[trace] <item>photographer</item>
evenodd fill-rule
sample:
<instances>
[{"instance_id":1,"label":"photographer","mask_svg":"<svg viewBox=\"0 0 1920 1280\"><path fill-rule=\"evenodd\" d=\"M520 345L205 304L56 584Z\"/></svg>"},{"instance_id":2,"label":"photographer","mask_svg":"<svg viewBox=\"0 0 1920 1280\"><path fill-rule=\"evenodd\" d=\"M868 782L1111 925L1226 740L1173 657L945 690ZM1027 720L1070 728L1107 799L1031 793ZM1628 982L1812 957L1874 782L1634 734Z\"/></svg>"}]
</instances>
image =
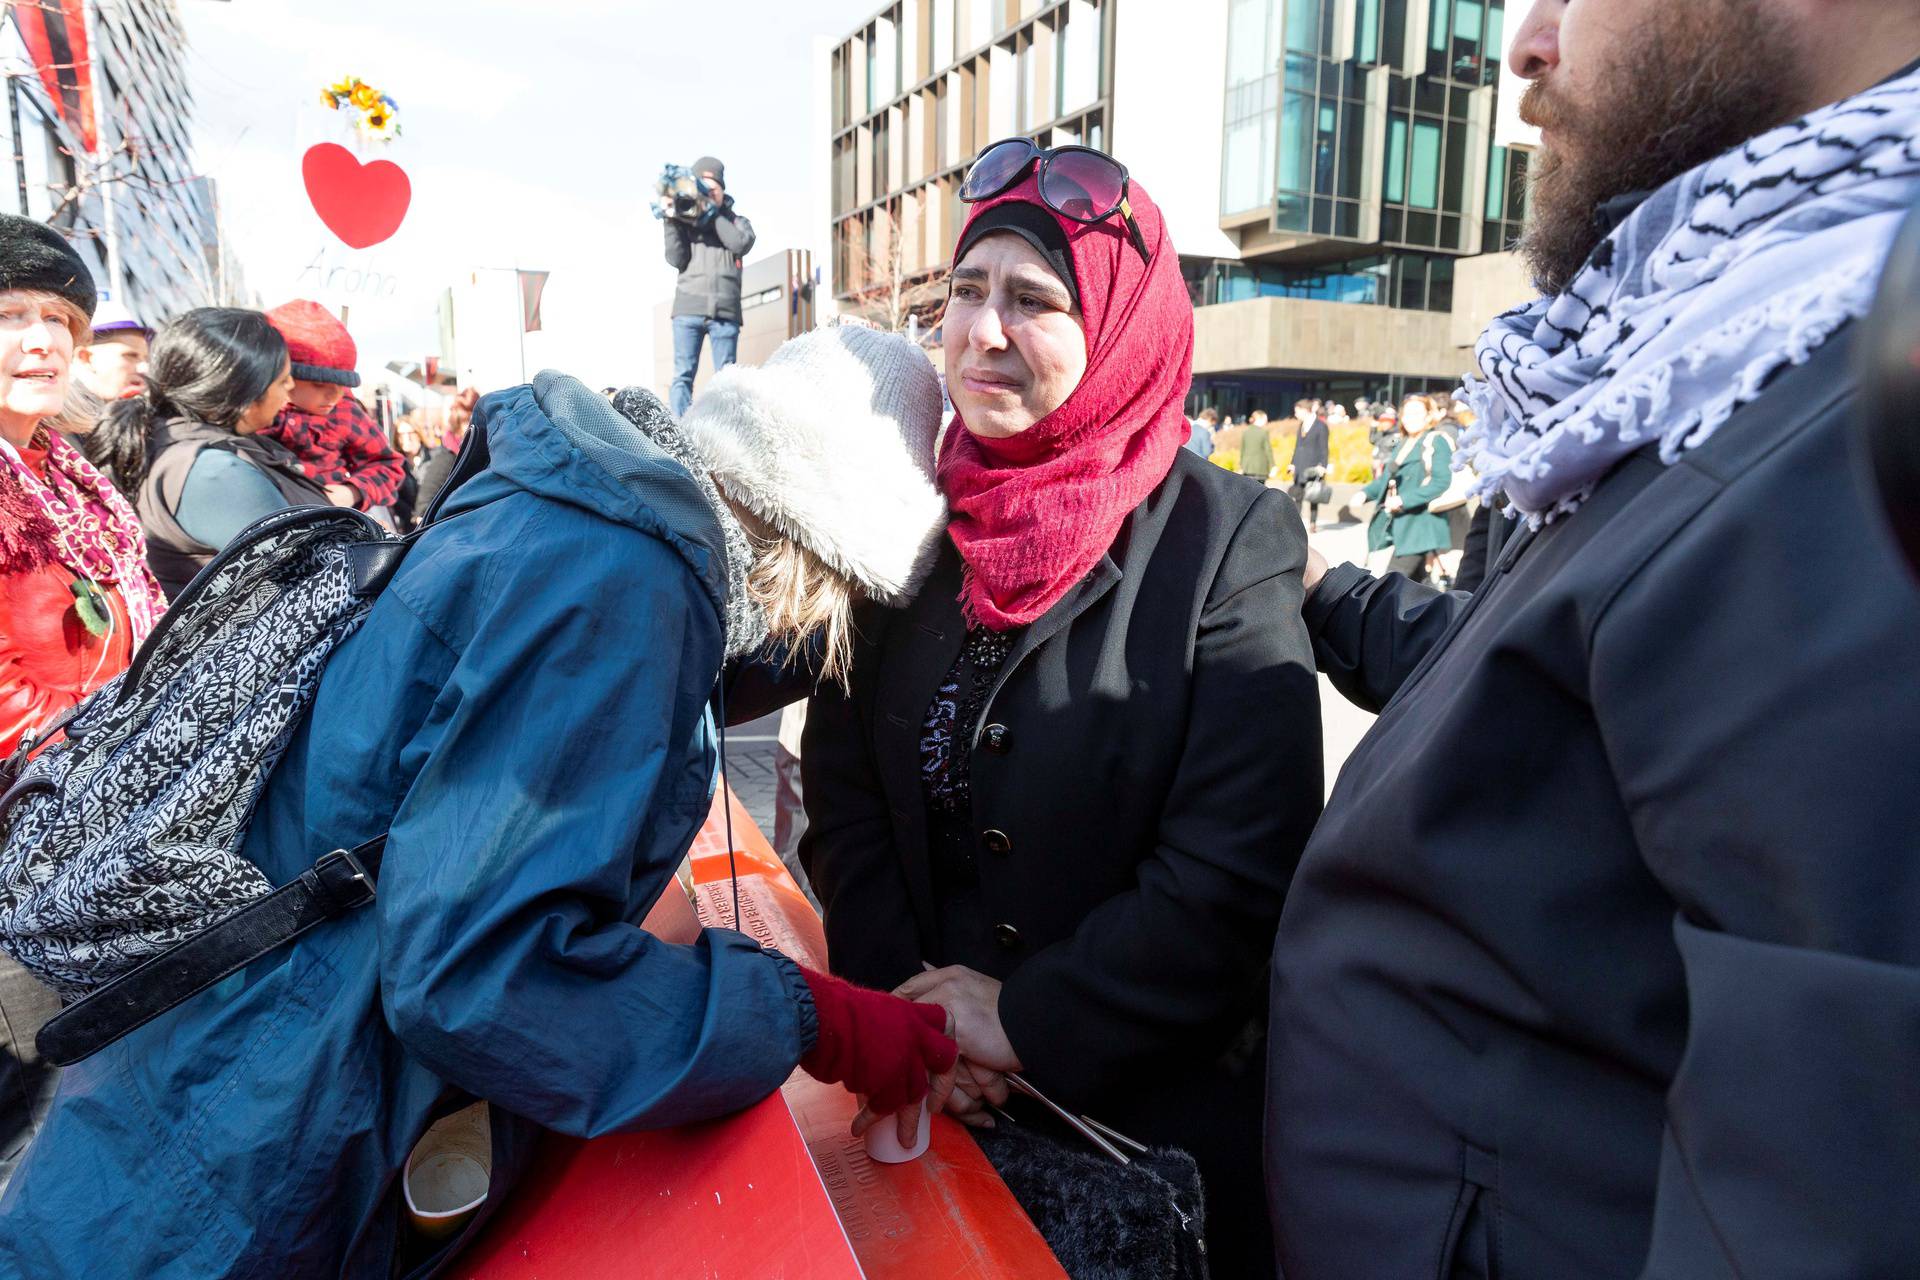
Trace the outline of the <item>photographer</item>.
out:
<instances>
[{"instance_id":1,"label":"photographer","mask_svg":"<svg viewBox=\"0 0 1920 1280\"><path fill-rule=\"evenodd\" d=\"M694 162L694 176L705 198L697 215L690 219L676 215L664 218L666 259L680 274L672 312L675 370L670 393L671 408L676 417L684 415L691 400L703 339L711 337L715 372L734 363L741 318L741 263L756 241L751 223L734 212L733 200L724 189L725 167L716 157L705 156Z\"/></svg>"}]
</instances>

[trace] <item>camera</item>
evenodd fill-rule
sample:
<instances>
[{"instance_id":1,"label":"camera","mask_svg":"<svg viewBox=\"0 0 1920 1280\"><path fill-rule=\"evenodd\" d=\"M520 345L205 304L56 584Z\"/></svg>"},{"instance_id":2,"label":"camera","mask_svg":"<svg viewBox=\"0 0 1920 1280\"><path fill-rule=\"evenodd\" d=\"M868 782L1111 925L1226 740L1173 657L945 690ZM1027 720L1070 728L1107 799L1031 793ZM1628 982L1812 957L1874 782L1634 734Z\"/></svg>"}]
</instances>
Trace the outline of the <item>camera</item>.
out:
<instances>
[{"instance_id":1,"label":"camera","mask_svg":"<svg viewBox=\"0 0 1920 1280\"><path fill-rule=\"evenodd\" d=\"M675 164L666 164L656 185L657 197L650 204L655 218L696 222L705 215L713 203L704 186L689 167Z\"/></svg>"}]
</instances>

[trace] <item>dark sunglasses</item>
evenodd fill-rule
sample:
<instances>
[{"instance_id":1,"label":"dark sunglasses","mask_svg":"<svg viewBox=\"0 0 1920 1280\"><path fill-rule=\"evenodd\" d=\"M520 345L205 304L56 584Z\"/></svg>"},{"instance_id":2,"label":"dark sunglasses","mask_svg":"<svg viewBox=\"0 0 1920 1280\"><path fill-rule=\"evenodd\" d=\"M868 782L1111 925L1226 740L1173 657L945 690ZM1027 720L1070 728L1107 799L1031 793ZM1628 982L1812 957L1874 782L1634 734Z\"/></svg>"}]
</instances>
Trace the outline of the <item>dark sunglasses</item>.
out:
<instances>
[{"instance_id":1,"label":"dark sunglasses","mask_svg":"<svg viewBox=\"0 0 1920 1280\"><path fill-rule=\"evenodd\" d=\"M1021 181L1036 160L1040 163L1038 189L1042 202L1061 217L1091 225L1120 212L1132 243L1146 264L1152 259L1128 200L1130 181L1126 168L1111 156L1090 147L1071 145L1042 150L1027 138L1013 138L994 143L984 150L968 170L958 197L968 203L984 201L1000 195Z\"/></svg>"}]
</instances>

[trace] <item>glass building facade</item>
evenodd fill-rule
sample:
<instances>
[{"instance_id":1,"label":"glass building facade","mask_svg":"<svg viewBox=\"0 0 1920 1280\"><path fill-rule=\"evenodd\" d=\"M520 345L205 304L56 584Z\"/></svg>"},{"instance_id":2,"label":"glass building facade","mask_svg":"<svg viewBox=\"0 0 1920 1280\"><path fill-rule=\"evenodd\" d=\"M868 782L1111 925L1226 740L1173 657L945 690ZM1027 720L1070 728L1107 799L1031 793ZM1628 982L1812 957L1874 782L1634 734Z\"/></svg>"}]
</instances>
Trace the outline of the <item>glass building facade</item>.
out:
<instances>
[{"instance_id":1,"label":"glass building facade","mask_svg":"<svg viewBox=\"0 0 1920 1280\"><path fill-rule=\"evenodd\" d=\"M1221 205L1223 220L1262 214L1274 235L1340 241L1423 254L1467 255L1506 248L1516 234L1524 208L1525 155L1493 144L1493 126L1504 39L1504 0L1229 0L1229 47L1225 96Z\"/></svg>"},{"instance_id":2,"label":"glass building facade","mask_svg":"<svg viewBox=\"0 0 1920 1280\"><path fill-rule=\"evenodd\" d=\"M831 200L835 296L857 305L935 273L951 255L964 216L957 192L967 164L991 141L1024 134L1046 147L1074 143L1105 147L1111 114L1113 0L900 0L881 10L831 52Z\"/></svg>"},{"instance_id":3,"label":"glass building facade","mask_svg":"<svg viewBox=\"0 0 1920 1280\"><path fill-rule=\"evenodd\" d=\"M239 268L222 249L214 182L200 175L189 146L193 95L186 74L186 38L174 0L118 0L116 4L93 7L94 88L100 99L101 146L91 157L83 150L75 124L57 111L37 74L9 76L10 109L4 116L17 157L15 193L4 200L5 207L52 223L90 263L98 285L148 323L159 324L195 307L246 300ZM11 23L3 46L23 66L32 62ZM109 225L116 254L108 253ZM109 266L117 256L118 279Z\"/></svg>"}]
</instances>

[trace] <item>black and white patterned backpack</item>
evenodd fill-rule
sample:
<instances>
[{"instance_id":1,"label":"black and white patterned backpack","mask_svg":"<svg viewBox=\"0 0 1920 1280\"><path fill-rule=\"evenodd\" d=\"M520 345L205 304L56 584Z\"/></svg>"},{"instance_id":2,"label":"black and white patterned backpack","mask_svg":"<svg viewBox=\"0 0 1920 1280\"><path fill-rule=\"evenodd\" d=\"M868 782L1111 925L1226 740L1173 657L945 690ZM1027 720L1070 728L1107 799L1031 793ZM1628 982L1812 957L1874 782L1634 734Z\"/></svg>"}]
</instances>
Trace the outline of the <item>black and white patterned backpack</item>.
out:
<instances>
[{"instance_id":1,"label":"black and white patterned backpack","mask_svg":"<svg viewBox=\"0 0 1920 1280\"><path fill-rule=\"evenodd\" d=\"M329 655L359 626L408 546L359 511L301 506L266 516L235 539L180 595L126 671L37 738L66 735L29 760L30 740L0 770L0 947L71 1002L42 1035L42 1050L55 1062L74 1060L132 1029L260 953L254 943L367 900L373 888L355 860L306 873L280 892L238 851L260 789L310 708ZM254 912L247 945L207 936L211 925Z\"/></svg>"}]
</instances>

